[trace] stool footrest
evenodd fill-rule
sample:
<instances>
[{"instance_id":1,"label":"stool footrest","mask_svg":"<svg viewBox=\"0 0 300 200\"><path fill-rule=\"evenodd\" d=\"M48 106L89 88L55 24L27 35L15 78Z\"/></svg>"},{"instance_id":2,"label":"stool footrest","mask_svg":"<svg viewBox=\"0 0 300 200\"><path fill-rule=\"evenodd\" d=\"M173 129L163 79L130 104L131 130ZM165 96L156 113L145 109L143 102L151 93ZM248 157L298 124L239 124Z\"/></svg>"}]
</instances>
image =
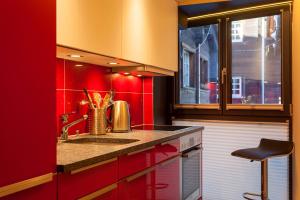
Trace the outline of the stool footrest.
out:
<instances>
[{"instance_id":1,"label":"stool footrest","mask_svg":"<svg viewBox=\"0 0 300 200\"><path fill-rule=\"evenodd\" d=\"M246 192L244 193L243 194L243 198L247 199L248 200L257 200L257 198L254 198L254 199L250 197L247 196L251 196L260 197L262 196L259 194L252 193Z\"/></svg>"}]
</instances>

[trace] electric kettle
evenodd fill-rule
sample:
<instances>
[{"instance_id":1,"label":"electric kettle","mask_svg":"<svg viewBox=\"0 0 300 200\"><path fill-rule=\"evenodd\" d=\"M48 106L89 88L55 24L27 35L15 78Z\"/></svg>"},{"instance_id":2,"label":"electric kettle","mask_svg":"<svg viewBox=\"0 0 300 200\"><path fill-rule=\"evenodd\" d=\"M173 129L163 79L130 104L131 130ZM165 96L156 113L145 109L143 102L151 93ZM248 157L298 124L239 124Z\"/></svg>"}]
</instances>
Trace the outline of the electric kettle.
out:
<instances>
[{"instance_id":1,"label":"electric kettle","mask_svg":"<svg viewBox=\"0 0 300 200\"><path fill-rule=\"evenodd\" d=\"M126 132L130 131L130 119L129 106L127 102L126 101L118 100L119 101L114 101L112 105L111 106L111 120L112 132Z\"/></svg>"}]
</instances>

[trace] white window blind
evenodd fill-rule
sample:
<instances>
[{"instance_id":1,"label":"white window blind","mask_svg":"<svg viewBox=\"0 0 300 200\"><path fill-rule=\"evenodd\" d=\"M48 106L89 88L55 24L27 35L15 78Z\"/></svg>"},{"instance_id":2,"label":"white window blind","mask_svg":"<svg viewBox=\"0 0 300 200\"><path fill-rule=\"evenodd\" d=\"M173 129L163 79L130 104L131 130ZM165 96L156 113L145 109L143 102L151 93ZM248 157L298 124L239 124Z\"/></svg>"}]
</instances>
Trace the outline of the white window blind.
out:
<instances>
[{"instance_id":1,"label":"white window blind","mask_svg":"<svg viewBox=\"0 0 300 200\"><path fill-rule=\"evenodd\" d=\"M261 138L265 138L283 140L288 140L289 132L288 123L264 123L232 122L216 121L212 122L202 121L173 121L173 125L204 126L203 139L203 200L239 200L243 199L241 195L245 192L251 192L260 193L260 162L249 162L249 160L231 156L231 152L243 148L250 148L258 146ZM287 157L274 158L269 160L269 198L272 200L288 200L289 194L289 166Z\"/></svg>"}]
</instances>

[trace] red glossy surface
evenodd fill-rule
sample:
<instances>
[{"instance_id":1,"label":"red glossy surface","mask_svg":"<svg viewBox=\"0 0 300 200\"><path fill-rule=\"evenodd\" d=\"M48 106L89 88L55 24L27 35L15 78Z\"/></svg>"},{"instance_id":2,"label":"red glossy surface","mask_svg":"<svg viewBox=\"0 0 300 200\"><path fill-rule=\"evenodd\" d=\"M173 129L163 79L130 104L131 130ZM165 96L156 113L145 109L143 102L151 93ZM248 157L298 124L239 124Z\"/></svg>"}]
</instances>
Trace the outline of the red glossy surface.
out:
<instances>
[{"instance_id":1,"label":"red glossy surface","mask_svg":"<svg viewBox=\"0 0 300 200\"><path fill-rule=\"evenodd\" d=\"M135 173L143 170L147 168L155 165L155 149L149 149L151 150L147 150L131 155L124 155L119 157L119 179L126 177Z\"/></svg>"},{"instance_id":2,"label":"red glossy surface","mask_svg":"<svg viewBox=\"0 0 300 200\"><path fill-rule=\"evenodd\" d=\"M179 156L177 156L174 160L166 161L163 163L157 166L155 172L155 199L159 200L163 199L170 200L179 200L180 198L180 187L179 180L180 182L179 172L180 168L179 167L180 163L179 160Z\"/></svg>"},{"instance_id":3,"label":"red glossy surface","mask_svg":"<svg viewBox=\"0 0 300 200\"><path fill-rule=\"evenodd\" d=\"M175 140L169 141L165 143L157 145L155 149L155 161L158 163L175 156L179 154L180 144L179 139L177 139Z\"/></svg>"},{"instance_id":4,"label":"red glossy surface","mask_svg":"<svg viewBox=\"0 0 300 200\"><path fill-rule=\"evenodd\" d=\"M155 199L155 172L153 171L151 172L146 174L133 180L130 183L125 180L119 183L118 188L118 199L123 200L150 200Z\"/></svg>"},{"instance_id":5,"label":"red glossy surface","mask_svg":"<svg viewBox=\"0 0 300 200\"><path fill-rule=\"evenodd\" d=\"M153 95L151 94L144 94L144 114L143 112L144 118L144 124L152 124L154 123L153 112Z\"/></svg>"},{"instance_id":6,"label":"red glossy surface","mask_svg":"<svg viewBox=\"0 0 300 200\"><path fill-rule=\"evenodd\" d=\"M0 198L2 200L53 200L57 199L57 193L56 189L57 183L56 176L54 176L54 180L51 182L47 183L22 191L18 192L2 198Z\"/></svg>"},{"instance_id":7,"label":"red glossy surface","mask_svg":"<svg viewBox=\"0 0 300 200\"><path fill-rule=\"evenodd\" d=\"M94 199L95 200L117 200L118 189L117 188L100 196Z\"/></svg>"},{"instance_id":8,"label":"red glossy surface","mask_svg":"<svg viewBox=\"0 0 300 200\"><path fill-rule=\"evenodd\" d=\"M56 62L56 88L59 89L63 89L64 87L65 82L64 77L64 69L65 61L62 59L57 59Z\"/></svg>"},{"instance_id":9,"label":"red glossy surface","mask_svg":"<svg viewBox=\"0 0 300 200\"><path fill-rule=\"evenodd\" d=\"M141 78L130 75L126 76L121 74L115 73L116 74L112 74L112 88L117 92L121 92L132 93L130 92L137 93L142 93L143 91L143 79Z\"/></svg>"},{"instance_id":10,"label":"red glossy surface","mask_svg":"<svg viewBox=\"0 0 300 200\"><path fill-rule=\"evenodd\" d=\"M5 0L1 2L1 16L0 25L4 28L0 31L1 43L1 62L0 85L2 95L0 99L1 109L1 135L0 156L1 160L0 171L0 187L56 171L56 165L55 110L55 88L56 84L55 80L56 50L56 0L43 1L37 0L26 1L16 0L13 1ZM29 196L30 190L18 193L15 199L38 199L38 192L30 198ZM47 191L43 194L47 196Z\"/></svg>"},{"instance_id":11,"label":"red glossy surface","mask_svg":"<svg viewBox=\"0 0 300 200\"><path fill-rule=\"evenodd\" d=\"M111 87L111 79L110 77L111 73L111 69L109 68L91 64L75 62L73 61L66 60L65 63L65 75L66 89L70 89L81 90L84 88L86 88L90 90L105 91L109 91ZM84 66L76 66L76 64L80 64Z\"/></svg>"},{"instance_id":12,"label":"red glossy surface","mask_svg":"<svg viewBox=\"0 0 300 200\"><path fill-rule=\"evenodd\" d=\"M154 170L147 173L129 182L125 179L119 183L118 188L118 199L127 200L164 200L162 199L171 200L180 200L180 188L179 180L180 182L179 172L180 168L179 167L180 162L179 161L179 155L176 158L166 161L156 166Z\"/></svg>"},{"instance_id":13,"label":"red glossy surface","mask_svg":"<svg viewBox=\"0 0 300 200\"><path fill-rule=\"evenodd\" d=\"M153 77L144 77L144 89L143 87L144 93L151 93L152 95L153 91Z\"/></svg>"},{"instance_id":14,"label":"red glossy surface","mask_svg":"<svg viewBox=\"0 0 300 200\"><path fill-rule=\"evenodd\" d=\"M117 161L110 163L94 168L71 175L72 174L58 174L58 199L61 200L76 199L94 192L104 187L116 182L118 177L118 172ZM106 195L109 196L111 195Z\"/></svg>"}]
</instances>

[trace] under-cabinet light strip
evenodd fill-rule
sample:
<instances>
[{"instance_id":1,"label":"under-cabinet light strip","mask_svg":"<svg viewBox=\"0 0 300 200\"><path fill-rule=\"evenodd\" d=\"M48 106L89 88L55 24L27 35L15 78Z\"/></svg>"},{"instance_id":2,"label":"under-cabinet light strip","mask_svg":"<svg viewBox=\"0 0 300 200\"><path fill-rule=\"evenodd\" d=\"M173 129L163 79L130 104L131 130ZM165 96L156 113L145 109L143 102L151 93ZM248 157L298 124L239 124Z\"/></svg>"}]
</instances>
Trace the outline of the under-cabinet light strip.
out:
<instances>
[{"instance_id":1,"label":"under-cabinet light strip","mask_svg":"<svg viewBox=\"0 0 300 200\"><path fill-rule=\"evenodd\" d=\"M221 12L214 13L202 15L191 17L187 18L188 21L190 21L202 19L221 16L232 14L239 13L256 10L260 10L270 8L274 8L284 6L291 6L292 2L293 1L287 1L283 2L276 3L261 5L257 6L253 6L245 8L237 9Z\"/></svg>"}]
</instances>

